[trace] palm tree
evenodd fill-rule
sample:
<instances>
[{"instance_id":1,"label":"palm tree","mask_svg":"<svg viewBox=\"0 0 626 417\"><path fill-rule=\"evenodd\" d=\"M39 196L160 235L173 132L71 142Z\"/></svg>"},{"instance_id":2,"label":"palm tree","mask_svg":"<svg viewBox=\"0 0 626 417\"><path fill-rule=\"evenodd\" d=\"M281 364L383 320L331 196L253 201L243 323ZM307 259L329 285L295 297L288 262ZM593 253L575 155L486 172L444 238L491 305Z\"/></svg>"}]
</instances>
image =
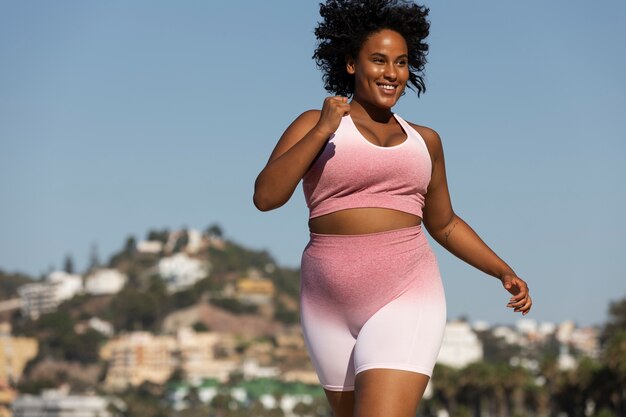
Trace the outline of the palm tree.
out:
<instances>
[{"instance_id":1,"label":"palm tree","mask_svg":"<svg viewBox=\"0 0 626 417\"><path fill-rule=\"evenodd\" d=\"M210 404L212 407L212 409L218 412L218 415L227 415L230 411L230 404L233 399L230 394L219 393L211 400Z\"/></svg>"},{"instance_id":2,"label":"palm tree","mask_svg":"<svg viewBox=\"0 0 626 417\"><path fill-rule=\"evenodd\" d=\"M500 398L504 409L504 415L508 417L515 415L525 415L525 392L532 383L532 378L530 374L526 369L519 366L511 366L504 364L497 364L494 369L495 385L500 394Z\"/></svg>"},{"instance_id":3,"label":"palm tree","mask_svg":"<svg viewBox=\"0 0 626 417\"><path fill-rule=\"evenodd\" d=\"M246 411L247 411L247 415L255 417L256 416L263 416L266 411L266 409L261 402L257 399L256 399L252 401L252 402L248 407Z\"/></svg>"},{"instance_id":4,"label":"palm tree","mask_svg":"<svg viewBox=\"0 0 626 417\"><path fill-rule=\"evenodd\" d=\"M294 406L294 407L292 411L296 416L301 417L306 417L313 416L315 411L315 409L312 404L308 404L301 401Z\"/></svg>"},{"instance_id":5,"label":"palm tree","mask_svg":"<svg viewBox=\"0 0 626 417\"><path fill-rule=\"evenodd\" d=\"M494 394L498 396L498 391L495 382L495 373L494 366L486 362L475 362L468 365L460 371L459 381L462 395L466 400L466 404L472 406L474 417L481 417L483 406L483 400L493 398Z\"/></svg>"},{"instance_id":6,"label":"palm tree","mask_svg":"<svg viewBox=\"0 0 626 417\"><path fill-rule=\"evenodd\" d=\"M557 357L553 355L548 356L544 357L540 364L540 375L545 381L544 385L548 395L547 411L549 415L557 415L558 409L555 397L557 389L559 373Z\"/></svg>"},{"instance_id":7,"label":"palm tree","mask_svg":"<svg viewBox=\"0 0 626 417\"><path fill-rule=\"evenodd\" d=\"M626 330L617 331L611 336L607 342L603 357L605 363L612 375L615 381L614 398L614 406L620 417L626 416Z\"/></svg>"},{"instance_id":8,"label":"palm tree","mask_svg":"<svg viewBox=\"0 0 626 417\"><path fill-rule=\"evenodd\" d=\"M433 397L437 398L444 404L449 415L454 416L456 415L457 407L457 398L460 387L459 384L459 373L455 368L440 364L436 364L431 381L433 390Z\"/></svg>"}]
</instances>

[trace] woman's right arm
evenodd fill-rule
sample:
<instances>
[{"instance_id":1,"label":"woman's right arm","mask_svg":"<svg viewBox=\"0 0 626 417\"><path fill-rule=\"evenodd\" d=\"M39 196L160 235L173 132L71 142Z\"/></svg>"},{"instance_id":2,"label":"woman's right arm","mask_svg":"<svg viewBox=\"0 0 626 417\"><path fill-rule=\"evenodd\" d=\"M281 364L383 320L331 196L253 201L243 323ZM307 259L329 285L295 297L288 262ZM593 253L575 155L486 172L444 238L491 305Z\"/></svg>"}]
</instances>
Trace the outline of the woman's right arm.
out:
<instances>
[{"instance_id":1,"label":"woman's right arm","mask_svg":"<svg viewBox=\"0 0 626 417\"><path fill-rule=\"evenodd\" d=\"M255 181L253 201L255 206L262 211L268 211L279 207L286 203L292 195L300 181L326 141L337 128L343 115L349 111L349 105L346 98L340 97L326 97L322 110L310 110L303 113L291 123L280 138L271 155L266 165Z\"/></svg>"}]
</instances>

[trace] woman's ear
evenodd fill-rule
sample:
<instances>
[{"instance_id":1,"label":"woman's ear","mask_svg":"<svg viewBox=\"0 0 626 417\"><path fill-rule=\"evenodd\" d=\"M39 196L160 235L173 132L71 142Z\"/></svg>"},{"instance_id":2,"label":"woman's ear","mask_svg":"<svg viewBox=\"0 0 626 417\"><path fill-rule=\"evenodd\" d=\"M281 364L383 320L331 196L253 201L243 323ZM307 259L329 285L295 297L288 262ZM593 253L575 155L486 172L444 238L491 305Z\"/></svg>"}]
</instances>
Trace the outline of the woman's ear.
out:
<instances>
[{"instance_id":1,"label":"woman's ear","mask_svg":"<svg viewBox=\"0 0 626 417\"><path fill-rule=\"evenodd\" d=\"M346 60L346 70L348 73L349 74L354 75L355 73L355 62L353 58L349 55L346 55L345 62Z\"/></svg>"}]
</instances>

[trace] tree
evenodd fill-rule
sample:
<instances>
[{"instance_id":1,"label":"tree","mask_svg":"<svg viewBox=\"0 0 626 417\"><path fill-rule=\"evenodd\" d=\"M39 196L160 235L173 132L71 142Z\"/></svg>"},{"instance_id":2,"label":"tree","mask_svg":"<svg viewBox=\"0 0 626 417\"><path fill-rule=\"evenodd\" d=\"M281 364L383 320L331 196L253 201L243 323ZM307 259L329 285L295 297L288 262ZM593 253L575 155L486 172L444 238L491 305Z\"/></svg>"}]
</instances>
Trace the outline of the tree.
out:
<instances>
[{"instance_id":1,"label":"tree","mask_svg":"<svg viewBox=\"0 0 626 417\"><path fill-rule=\"evenodd\" d=\"M188 230L185 228L180 231L180 233L175 242L174 247L172 250L173 253L177 253L183 251L181 250L185 249L189 242L189 235Z\"/></svg>"},{"instance_id":2,"label":"tree","mask_svg":"<svg viewBox=\"0 0 626 417\"><path fill-rule=\"evenodd\" d=\"M311 404L309 404L302 402L298 402L294 407L292 411L296 416L301 417L306 417L313 416L315 411L315 407Z\"/></svg>"},{"instance_id":3,"label":"tree","mask_svg":"<svg viewBox=\"0 0 626 417\"><path fill-rule=\"evenodd\" d=\"M88 271L91 271L99 267L101 264L99 257L97 244L96 243L92 243L90 257L88 267Z\"/></svg>"},{"instance_id":4,"label":"tree","mask_svg":"<svg viewBox=\"0 0 626 417\"><path fill-rule=\"evenodd\" d=\"M158 241L164 244L168 242L169 236L169 229L166 228L162 230L150 230L148 233L147 240L152 241Z\"/></svg>"},{"instance_id":5,"label":"tree","mask_svg":"<svg viewBox=\"0 0 626 417\"><path fill-rule=\"evenodd\" d=\"M476 362L468 365L459 372L459 380L461 391L461 396L466 404L472 404L475 416L478 417L482 416L483 401L485 398L493 400L494 394L501 394L496 390L495 377L495 371L493 366L485 362ZM501 395L495 395L501 398Z\"/></svg>"},{"instance_id":6,"label":"tree","mask_svg":"<svg viewBox=\"0 0 626 417\"><path fill-rule=\"evenodd\" d=\"M72 258L70 254L67 254L64 261L64 271L69 274L73 274L74 272L74 264Z\"/></svg>"},{"instance_id":7,"label":"tree","mask_svg":"<svg viewBox=\"0 0 626 417\"><path fill-rule=\"evenodd\" d=\"M193 386L190 386L187 395L185 396L185 400L187 403L189 407L188 408L192 410L196 410L202 406L203 405L199 395L197 387Z\"/></svg>"},{"instance_id":8,"label":"tree","mask_svg":"<svg viewBox=\"0 0 626 417\"><path fill-rule=\"evenodd\" d=\"M210 404L215 410L224 411L228 411L230 407L230 403L233 399L230 394L219 393L214 396L210 403Z\"/></svg>"},{"instance_id":9,"label":"tree","mask_svg":"<svg viewBox=\"0 0 626 417\"><path fill-rule=\"evenodd\" d=\"M192 326L193 330L196 332L207 332L211 330L209 329L204 323L200 321L196 321Z\"/></svg>"},{"instance_id":10,"label":"tree","mask_svg":"<svg viewBox=\"0 0 626 417\"><path fill-rule=\"evenodd\" d=\"M20 286L30 283L34 282L34 279L26 275L19 273L7 273L1 270L0 271L0 282L2 283L0 286L0 299L7 299L15 297L19 294L17 291Z\"/></svg>"},{"instance_id":11,"label":"tree","mask_svg":"<svg viewBox=\"0 0 626 417\"><path fill-rule=\"evenodd\" d=\"M518 366L514 367L503 364L499 364L494 367L494 389L501 390L505 409L508 416L517 415L526 415L524 408L525 400L525 392L532 383L532 375L525 369Z\"/></svg>"},{"instance_id":12,"label":"tree","mask_svg":"<svg viewBox=\"0 0 626 417\"><path fill-rule=\"evenodd\" d=\"M207 228L206 233L209 236L214 236L220 238L224 237L223 236L223 231L221 227L216 223L214 223Z\"/></svg>"},{"instance_id":13,"label":"tree","mask_svg":"<svg viewBox=\"0 0 626 417\"><path fill-rule=\"evenodd\" d=\"M267 416L270 417L284 417L285 415L284 411L281 408L277 407L276 407L269 410L268 409Z\"/></svg>"},{"instance_id":14,"label":"tree","mask_svg":"<svg viewBox=\"0 0 626 417\"><path fill-rule=\"evenodd\" d=\"M609 309L609 320L605 325L602 334L602 341L605 342L615 333L621 331L626 331L626 297L622 299L611 303Z\"/></svg>"},{"instance_id":15,"label":"tree","mask_svg":"<svg viewBox=\"0 0 626 417\"><path fill-rule=\"evenodd\" d=\"M446 365L436 364L431 382L433 387L434 397L438 398L445 406L447 411L450 416L457 416L457 396L460 388L458 379L459 375L457 370Z\"/></svg>"},{"instance_id":16,"label":"tree","mask_svg":"<svg viewBox=\"0 0 626 417\"><path fill-rule=\"evenodd\" d=\"M116 329L133 330L158 330L163 319L169 311L170 306L164 282L157 276L151 276L146 291L140 291L127 285L114 297L111 303L111 319Z\"/></svg>"},{"instance_id":17,"label":"tree","mask_svg":"<svg viewBox=\"0 0 626 417\"><path fill-rule=\"evenodd\" d=\"M147 417L170 417L173 411L167 402L162 399L164 395L162 386L148 382L144 382L136 388L127 390L121 397L126 406L124 413L124 417L134 417L138 416Z\"/></svg>"},{"instance_id":18,"label":"tree","mask_svg":"<svg viewBox=\"0 0 626 417\"><path fill-rule=\"evenodd\" d=\"M134 236L131 235L127 237L124 247L123 252L129 255L135 254L134 253L136 249L136 240Z\"/></svg>"},{"instance_id":19,"label":"tree","mask_svg":"<svg viewBox=\"0 0 626 417\"><path fill-rule=\"evenodd\" d=\"M613 334L607 342L604 353L604 361L614 380L614 404L619 416L626 416L626 329Z\"/></svg>"},{"instance_id":20,"label":"tree","mask_svg":"<svg viewBox=\"0 0 626 417\"><path fill-rule=\"evenodd\" d=\"M602 344L604 348L603 361L607 368L606 374L611 378L613 405L619 416L626 416L626 297L622 299L611 303L609 309L609 319L604 328L602 334Z\"/></svg>"}]
</instances>

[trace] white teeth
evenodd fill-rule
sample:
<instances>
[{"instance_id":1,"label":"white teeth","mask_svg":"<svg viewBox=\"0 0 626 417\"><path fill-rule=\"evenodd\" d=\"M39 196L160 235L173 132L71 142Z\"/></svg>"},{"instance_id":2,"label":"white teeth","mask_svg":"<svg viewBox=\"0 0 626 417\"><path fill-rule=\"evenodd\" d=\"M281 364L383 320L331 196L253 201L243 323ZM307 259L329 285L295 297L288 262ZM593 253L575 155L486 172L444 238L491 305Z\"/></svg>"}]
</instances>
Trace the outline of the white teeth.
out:
<instances>
[{"instance_id":1,"label":"white teeth","mask_svg":"<svg viewBox=\"0 0 626 417\"><path fill-rule=\"evenodd\" d=\"M382 86L381 84L382 88L392 90L390 89L395 89L395 87L391 85L387 85L383 84Z\"/></svg>"}]
</instances>

